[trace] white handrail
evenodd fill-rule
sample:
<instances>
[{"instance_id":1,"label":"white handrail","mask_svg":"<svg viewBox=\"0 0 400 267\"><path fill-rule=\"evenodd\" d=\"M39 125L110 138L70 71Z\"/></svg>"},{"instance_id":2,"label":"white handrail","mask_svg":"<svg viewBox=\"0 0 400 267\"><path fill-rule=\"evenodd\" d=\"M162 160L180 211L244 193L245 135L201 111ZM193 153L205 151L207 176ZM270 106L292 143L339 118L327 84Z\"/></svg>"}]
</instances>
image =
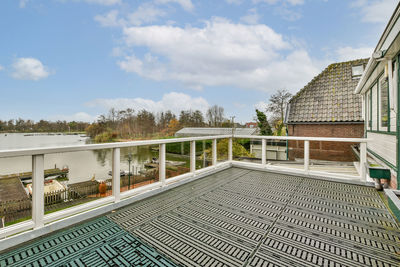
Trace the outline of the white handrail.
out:
<instances>
[{"instance_id":1,"label":"white handrail","mask_svg":"<svg viewBox=\"0 0 400 267\"><path fill-rule=\"evenodd\" d=\"M263 136L243 135L234 135L234 138L251 139L257 139L278 140L287 140L308 141L316 141L337 142L342 142L361 143L366 143L371 140L370 139L364 138L341 138L321 137L313 137L293 136Z\"/></svg>"},{"instance_id":2,"label":"white handrail","mask_svg":"<svg viewBox=\"0 0 400 267\"><path fill-rule=\"evenodd\" d=\"M6 150L0 150L0 158L10 157L27 156L42 154L62 153L95 150L108 149L141 146L158 145L163 144L176 143L193 141L197 141L217 139L222 139L232 137L232 135L219 135L217 136L191 137L187 138L160 139L154 140L144 140L138 141L120 142L97 144L91 144L68 146L49 147L37 148L20 149Z\"/></svg>"},{"instance_id":3,"label":"white handrail","mask_svg":"<svg viewBox=\"0 0 400 267\"><path fill-rule=\"evenodd\" d=\"M148 189L163 188L190 177L194 178L211 170L214 172L219 170L224 166L236 164L237 162L233 160L233 138L242 138L255 140L258 139L262 140L262 164L257 164L262 168L266 169L271 168L266 162L266 140L293 140L304 141L304 167L303 174L310 174L313 172L309 170L310 141L333 142L343 142L360 143L360 175L361 181L366 181L366 174L365 165L367 154L366 144L370 140L363 138L340 138L318 137L271 136L227 135L220 135L216 136L210 136L164 139L100 144L94 144L71 146L5 150L0 151L0 158L23 156L32 156L32 178L33 182L32 189L32 221L26 222L0 229L0 238L9 235L31 228L38 229L44 227L46 223L61 219L74 214L91 210L95 207L101 207L105 205L110 205L110 202L117 204L120 200L136 194L141 194L143 189L137 188L120 193L120 148L138 146L159 145L159 182L148 187ZM51 215L44 215L44 154L97 150L100 149L112 149L112 196L80 207L73 208L56 212ZM166 180L166 144L181 142L190 142L190 171L189 173ZM212 140L212 166L200 170L196 170L196 141L202 141L205 140ZM228 161L222 164L218 164L217 145L217 140L228 138Z\"/></svg>"}]
</instances>

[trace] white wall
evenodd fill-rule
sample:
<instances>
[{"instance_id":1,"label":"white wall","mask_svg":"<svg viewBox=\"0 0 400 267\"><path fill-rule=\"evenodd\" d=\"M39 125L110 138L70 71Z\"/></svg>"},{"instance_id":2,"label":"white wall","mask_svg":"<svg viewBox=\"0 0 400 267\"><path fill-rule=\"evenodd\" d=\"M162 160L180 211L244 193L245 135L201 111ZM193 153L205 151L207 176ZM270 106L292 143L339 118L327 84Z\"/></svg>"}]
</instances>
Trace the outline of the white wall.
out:
<instances>
[{"instance_id":1,"label":"white wall","mask_svg":"<svg viewBox=\"0 0 400 267\"><path fill-rule=\"evenodd\" d=\"M285 160L287 159L286 150L286 146L274 146L268 145L266 146L267 150L266 155L267 160ZM252 154L253 152L256 158L261 158L262 152L262 146L260 145L251 145L252 147Z\"/></svg>"},{"instance_id":2,"label":"white wall","mask_svg":"<svg viewBox=\"0 0 400 267\"><path fill-rule=\"evenodd\" d=\"M396 166L396 136L392 135L376 133L367 132L367 138L372 140L367 144L368 149L369 149L376 153L395 166Z\"/></svg>"},{"instance_id":3,"label":"white wall","mask_svg":"<svg viewBox=\"0 0 400 267\"><path fill-rule=\"evenodd\" d=\"M382 71L375 74L369 78L369 83L370 88L363 94L366 99L367 100L363 102L365 112L369 118L370 110L365 110L369 108L369 101L368 94L372 94L372 114L371 118L372 122L372 130L368 124L368 119L366 119L366 137L371 140L367 145L368 149L372 151L396 167L396 153L397 148L396 135L384 133L379 133L382 132L387 132L387 128L380 127L380 118L378 118L378 112L380 112L380 104L377 100L378 92L380 95L376 81L382 73ZM394 77L389 77L389 85L390 90L389 95L390 107L395 108L390 110L390 132L396 132L396 122L397 100L397 95L398 91L397 84L397 70L393 71ZM388 62L382 61L376 69L385 70L384 66ZM369 132L369 130L378 131L378 124L379 126L379 132ZM381 100L379 94L379 102Z\"/></svg>"}]
</instances>

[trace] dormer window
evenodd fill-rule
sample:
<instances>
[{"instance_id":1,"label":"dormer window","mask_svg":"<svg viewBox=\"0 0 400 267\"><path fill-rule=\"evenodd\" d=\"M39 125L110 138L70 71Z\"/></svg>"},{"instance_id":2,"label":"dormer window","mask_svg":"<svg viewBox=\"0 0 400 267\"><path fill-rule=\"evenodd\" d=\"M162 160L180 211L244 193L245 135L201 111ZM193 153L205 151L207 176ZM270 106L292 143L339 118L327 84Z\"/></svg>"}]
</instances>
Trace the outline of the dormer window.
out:
<instances>
[{"instance_id":1,"label":"dormer window","mask_svg":"<svg viewBox=\"0 0 400 267\"><path fill-rule=\"evenodd\" d=\"M352 76L353 78L357 78L361 77L361 76L363 73L364 69L364 65L354 65L356 66L352 66Z\"/></svg>"}]
</instances>

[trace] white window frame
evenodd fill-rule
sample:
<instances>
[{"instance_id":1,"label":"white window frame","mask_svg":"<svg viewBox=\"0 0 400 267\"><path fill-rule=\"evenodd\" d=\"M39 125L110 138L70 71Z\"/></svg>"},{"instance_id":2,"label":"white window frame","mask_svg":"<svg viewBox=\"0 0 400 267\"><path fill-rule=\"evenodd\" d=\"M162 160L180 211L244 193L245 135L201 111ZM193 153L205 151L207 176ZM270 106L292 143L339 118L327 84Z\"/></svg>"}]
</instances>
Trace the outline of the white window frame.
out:
<instances>
[{"instance_id":1,"label":"white window frame","mask_svg":"<svg viewBox=\"0 0 400 267\"><path fill-rule=\"evenodd\" d=\"M388 127L386 126L382 126L382 94L381 96L382 91L381 84L383 80L384 80L388 78L384 76L386 75L381 75L378 80L378 84L377 91L378 95L379 103L377 103L378 113L378 127L379 131L387 131L388 129ZM389 91L387 93L387 97L388 103L387 104L390 108L390 99L389 90L387 89L385 89ZM388 112L387 117L387 123L390 123L390 112Z\"/></svg>"},{"instance_id":2,"label":"white window frame","mask_svg":"<svg viewBox=\"0 0 400 267\"><path fill-rule=\"evenodd\" d=\"M352 77L355 78L360 78L362 75L364 71L364 65L362 64L358 65L353 65L351 70L352 72ZM362 67L362 71L360 74L356 74L356 76L353 71L354 68L358 68L356 67Z\"/></svg>"}]
</instances>

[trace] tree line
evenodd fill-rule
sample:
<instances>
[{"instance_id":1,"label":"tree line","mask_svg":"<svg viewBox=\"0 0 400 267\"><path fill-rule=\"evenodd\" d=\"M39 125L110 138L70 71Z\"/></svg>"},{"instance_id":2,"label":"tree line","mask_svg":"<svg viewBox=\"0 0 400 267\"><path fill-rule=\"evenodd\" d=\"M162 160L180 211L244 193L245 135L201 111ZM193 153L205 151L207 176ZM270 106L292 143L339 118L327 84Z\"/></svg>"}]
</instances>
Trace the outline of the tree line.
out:
<instances>
[{"instance_id":1,"label":"tree line","mask_svg":"<svg viewBox=\"0 0 400 267\"><path fill-rule=\"evenodd\" d=\"M216 105L209 108L205 115L199 110L183 110L177 115L170 110L163 112L154 113L143 109L138 111L130 108L119 110L113 108L106 114L100 115L97 121L88 126L86 130L87 134L98 142L107 142L118 138L123 139L158 137L165 137L170 136L182 128L187 127L232 127L231 122L225 118L224 112L224 108Z\"/></svg>"},{"instance_id":2,"label":"tree line","mask_svg":"<svg viewBox=\"0 0 400 267\"><path fill-rule=\"evenodd\" d=\"M61 121L59 120L54 122L45 120L41 120L36 122L30 119L26 120L19 118L17 119L13 119L6 121L0 120L0 132L84 132L89 125L89 123L83 122L71 121L73 122Z\"/></svg>"},{"instance_id":3,"label":"tree line","mask_svg":"<svg viewBox=\"0 0 400 267\"><path fill-rule=\"evenodd\" d=\"M97 142L102 142L111 141L118 138L123 139L145 138L152 137L165 137L170 136L182 128L187 127L232 127L232 122L225 117L224 108L217 105L215 105L207 109L205 115L199 110L183 110L177 115L170 110L163 112L154 113L143 109L136 111L130 108L119 110L114 108L110 109L108 113L100 115L96 122L91 123L74 121L70 122L58 120L54 122L45 120L38 121L19 119L4 121L0 120L0 132L81 132L85 131L91 138L97 138ZM285 90L278 90L275 94L270 97L269 102L265 111L256 109L256 119L261 135L286 135L286 129L283 122L285 109L288 102L292 95ZM235 124L236 127L243 127L243 125ZM270 119L266 116L270 113Z\"/></svg>"}]
</instances>

